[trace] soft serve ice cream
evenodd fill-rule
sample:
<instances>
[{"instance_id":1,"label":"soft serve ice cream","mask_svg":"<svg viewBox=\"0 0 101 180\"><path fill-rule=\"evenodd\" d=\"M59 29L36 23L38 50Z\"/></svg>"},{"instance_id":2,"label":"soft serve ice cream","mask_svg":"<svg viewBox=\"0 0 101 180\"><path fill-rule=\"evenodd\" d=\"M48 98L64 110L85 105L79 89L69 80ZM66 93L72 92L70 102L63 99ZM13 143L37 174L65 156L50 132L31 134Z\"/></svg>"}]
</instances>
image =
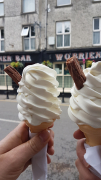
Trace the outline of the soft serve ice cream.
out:
<instances>
[{"instance_id":1,"label":"soft serve ice cream","mask_svg":"<svg viewBox=\"0 0 101 180\"><path fill-rule=\"evenodd\" d=\"M92 67L90 68L84 69L85 77L86 75L86 80L84 84L83 83L84 87L79 90L78 91L75 85L75 83L71 91L72 96L70 99L70 105L68 111L69 116L71 120L72 120L79 125L88 125L94 128L101 128L101 62L95 62L97 63L92 63Z\"/></svg>"},{"instance_id":2,"label":"soft serve ice cream","mask_svg":"<svg viewBox=\"0 0 101 180\"><path fill-rule=\"evenodd\" d=\"M57 89L58 85L58 81L56 79L57 74L55 70L51 69L46 66L36 63L38 64L30 65L24 68L21 81L19 83L18 93L17 98L18 104L19 116L18 114L20 120L27 120L30 124L34 126L38 126L42 123L45 122L50 123L48 122L52 122L56 119L59 119L60 117L61 112L60 105L61 101L56 97L60 94L59 93Z\"/></svg>"}]
</instances>

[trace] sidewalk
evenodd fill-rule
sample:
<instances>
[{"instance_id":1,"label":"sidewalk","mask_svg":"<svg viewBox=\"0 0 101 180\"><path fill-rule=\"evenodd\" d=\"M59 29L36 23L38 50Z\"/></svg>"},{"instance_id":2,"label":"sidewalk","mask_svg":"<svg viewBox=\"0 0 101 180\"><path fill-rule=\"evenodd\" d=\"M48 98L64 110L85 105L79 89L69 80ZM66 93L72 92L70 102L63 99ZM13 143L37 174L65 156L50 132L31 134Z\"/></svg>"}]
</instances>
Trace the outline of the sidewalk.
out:
<instances>
[{"instance_id":1,"label":"sidewalk","mask_svg":"<svg viewBox=\"0 0 101 180\"><path fill-rule=\"evenodd\" d=\"M14 101L12 100L16 101L16 95L8 95L9 99L7 99L7 95L5 94L6 95L1 95L0 93L0 100L10 100ZM65 97L64 100L64 104L69 104L69 98ZM62 97L59 97L59 98L61 101L61 103L63 103L62 100Z\"/></svg>"},{"instance_id":2,"label":"sidewalk","mask_svg":"<svg viewBox=\"0 0 101 180\"><path fill-rule=\"evenodd\" d=\"M10 99L7 99L7 95L5 94L6 95L2 94L4 95L0 94L0 100L12 100L16 100L16 95L8 95L8 98Z\"/></svg>"}]
</instances>

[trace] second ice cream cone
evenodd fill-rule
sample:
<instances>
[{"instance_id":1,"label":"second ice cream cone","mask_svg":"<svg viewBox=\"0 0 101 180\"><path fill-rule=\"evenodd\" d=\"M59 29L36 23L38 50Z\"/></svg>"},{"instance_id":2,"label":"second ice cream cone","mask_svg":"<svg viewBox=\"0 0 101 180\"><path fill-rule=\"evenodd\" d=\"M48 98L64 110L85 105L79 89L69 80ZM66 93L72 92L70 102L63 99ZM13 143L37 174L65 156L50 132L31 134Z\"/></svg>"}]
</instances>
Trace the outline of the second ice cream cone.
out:
<instances>
[{"instance_id":1,"label":"second ice cream cone","mask_svg":"<svg viewBox=\"0 0 101 180\"><path fill-rule=\"evenodd\" d=\"M88 125L78 125L80 130L83 132L86 138L86 144L87 144L92 147L95 146L101 145L101 128L94 128Z\"/></svg>"},{"instance_id":2,"label":"second ice cream cone","mask_svg":"<svg viewBox=\"0 0 101 180\"><path fill-rule=\"evenodd\" d=\"M44 122L40 124L41 125L35 126L31 125L26 119L25 122L27 126L28 126L32 134L33 133L38 133L46 129L47 129L52 126L54 122L56 120L53 120L53 122L48 122L50 123Z\"/></svg>"}]
</instances>

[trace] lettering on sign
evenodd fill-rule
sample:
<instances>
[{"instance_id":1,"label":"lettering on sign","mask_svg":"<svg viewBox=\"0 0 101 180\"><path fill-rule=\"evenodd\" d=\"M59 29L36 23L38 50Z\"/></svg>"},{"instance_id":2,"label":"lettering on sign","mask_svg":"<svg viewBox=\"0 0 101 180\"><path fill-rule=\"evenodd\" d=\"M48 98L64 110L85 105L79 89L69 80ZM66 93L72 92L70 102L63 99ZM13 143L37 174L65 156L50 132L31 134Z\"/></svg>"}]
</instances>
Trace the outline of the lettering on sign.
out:
<instances>
[{"instance_id":1,"label":"lettering on sign","mask_svg":"<svg viewBox=\"0 0 101 180\"><path fill-rule=\"evenodd\" d=\"M97 52L83 52L85 53L81 52L77 53L73 53L59 54L55 54L56 60L59 61L64 61L72 57L72 56L76 56L76 58L80 59L78 60L84 59L88 59L89 58L93 60L94 59L96 59L101 58L101 51Z\"/></svg>"},{"instance_id":2,"label":"lettering on sign","mask_svg":"<svg viewBox=\"0 0 101 180\"><path fill-rule=\"evenodd\" d=\"M12 60L11 56L0 56L0 62L11 62Z\"/></svg>"},{"instance_id":3,"label":"lettering on sign","mask_svg":"<svg viewBox=\"0 0 101 180\"><path fill-rule=\"evenodd\" d=\"M31 61L31 56L29 55L25 55L27 56L23 55L22 56L16 55L15 57L15 61Z\"/></svg>"},{"instance_id":4,"label":"lettering on sign","mask_svg":"<svg viewBox=\"0 0 101 180\"><path fill-rule=\"evenodd\" d=\"M101 58L101 52L96 52L95 58Z\"/></svg>"},{"instance_id":5,"label":"lettering on sign","mask_svg":"<svg viewBox=\"0 0 101 180\"><path fill-rule=\"evenodd\" d=\"M56 58L59 62L60 59L61 62L63 55L64 54L56 54Z\"/></svg>"},{"instance_id":6,"label":"lettering on sign","mask_svg":"<svg viewBox=\"0 0 101 180\"><path fill-rule=\"evenodd\" d=\"M64 59L66 59L66 60L70 58L71 56L71 54L69 53L64 55Z\"/></svg>"},{"instance_id":7,"label":"lettering on sign","mask_svg":"<svg viewBox=\"0 0 101 180\"><path fill-rule=\"evenodd\" d=\"M29 55L24 55L18 56L20 55L15 55L15 61L32 61L31 58L31 56ZM13 58L11 57L13 56L0 56L0 62L11 62Z\"/></svg>"},{"instance_id":8,"label":"lettering on sign","mask_svg":"<svg viewBox=\"0 0 101 180\"><path fill-rule=\"evenodd\" d=\"M78 58L79 59L84 59L84 53L79 53Z\"/></svg>"}]
</instances>

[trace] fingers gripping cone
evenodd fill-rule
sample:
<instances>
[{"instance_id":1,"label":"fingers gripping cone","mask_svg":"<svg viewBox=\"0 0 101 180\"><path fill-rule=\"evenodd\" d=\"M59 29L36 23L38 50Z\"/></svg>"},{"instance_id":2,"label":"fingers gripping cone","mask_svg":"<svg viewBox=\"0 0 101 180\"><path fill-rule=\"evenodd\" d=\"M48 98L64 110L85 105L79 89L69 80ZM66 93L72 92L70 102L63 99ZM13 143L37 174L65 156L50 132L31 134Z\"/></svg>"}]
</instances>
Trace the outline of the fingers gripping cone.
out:
<instances>
[{"instance_id":1,"label":"fingers gripping cone","mask_svg":"<svg viewBox=\"0 0 101 180\"><path fill-rule=\"evenodd\" d=\"M83 132L86 138L86 144L87 144L92 147L95 146L101 145L101 128L97 129L90 127L92 126L84 125L78 125L80 130Z\"/></svg>"},{"instance_id":2,"label":"fingers gripping cone","mask_svg":"<svg viewBox=\"0 0 101 180\"><path fill-rule=\"evenodd\" d=\"M53 122L56 120L52 120L54 121L49 123L45 122L41 123L40 125L36 126L31 125L26 119L25 121L26 125L28 126L32 134L33 133L38 133L46 129L47 129L53 125Z\"/></svg>"}]
</instances>

